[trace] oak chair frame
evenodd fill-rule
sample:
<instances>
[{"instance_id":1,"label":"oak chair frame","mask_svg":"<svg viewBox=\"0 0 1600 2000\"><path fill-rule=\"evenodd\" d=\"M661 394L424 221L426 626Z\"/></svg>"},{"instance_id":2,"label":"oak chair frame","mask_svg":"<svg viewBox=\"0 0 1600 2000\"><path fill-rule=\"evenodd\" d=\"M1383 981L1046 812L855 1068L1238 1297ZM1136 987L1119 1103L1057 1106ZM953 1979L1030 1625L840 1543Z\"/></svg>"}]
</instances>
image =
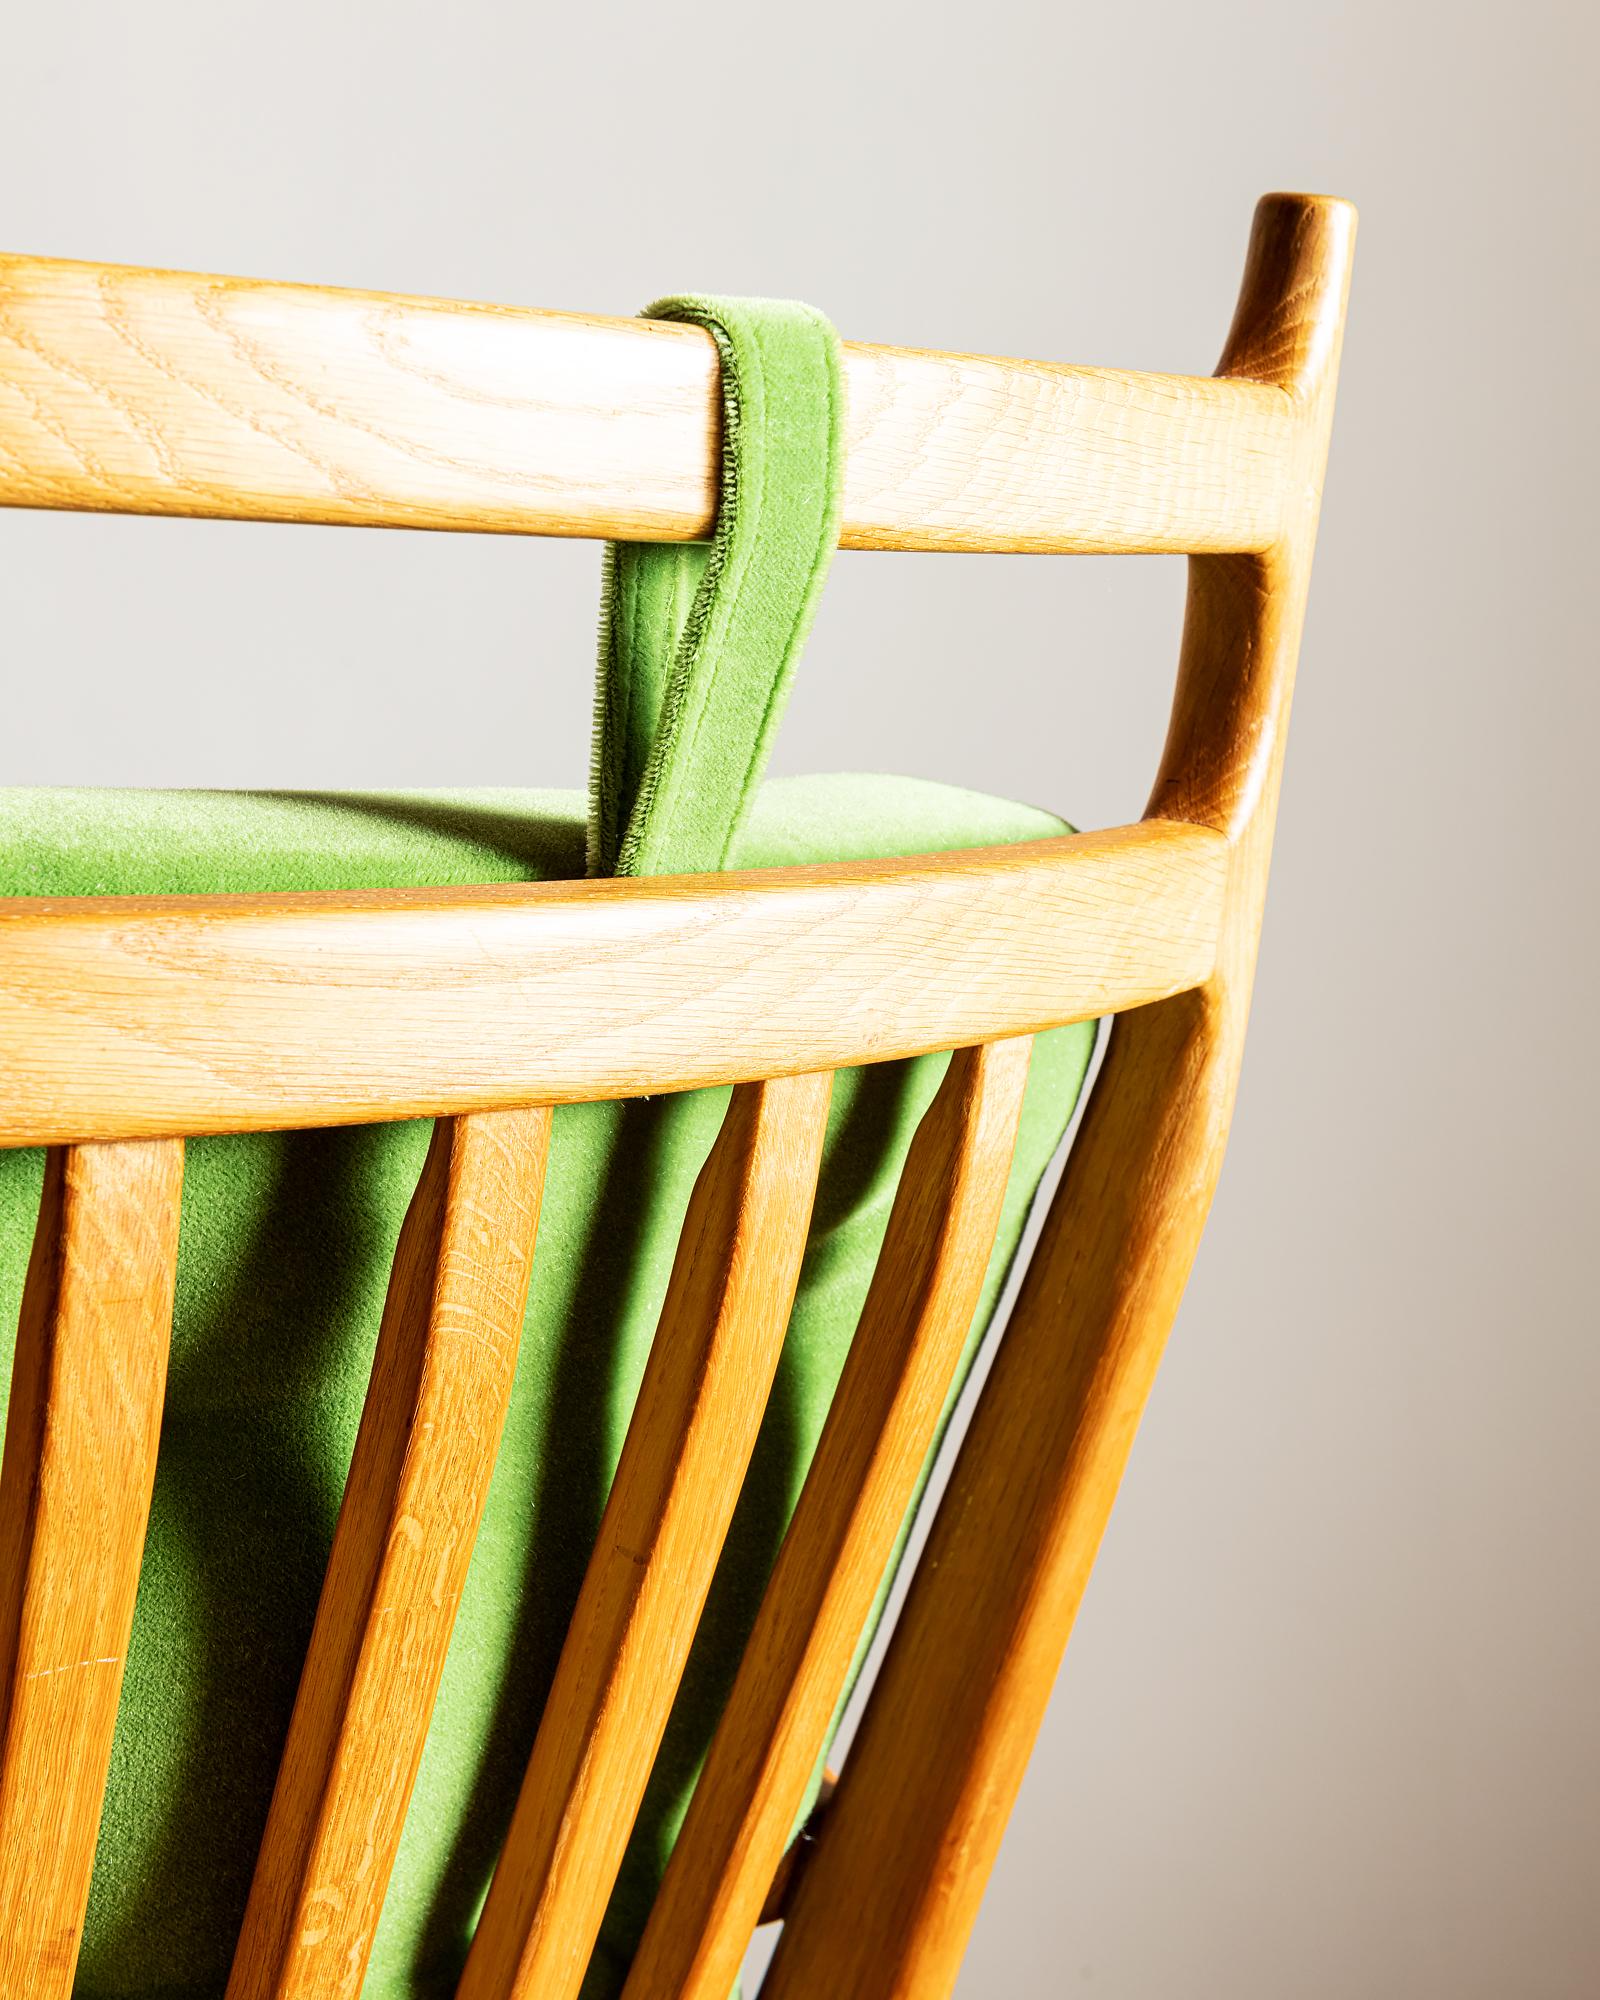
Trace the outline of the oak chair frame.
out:
<instances>
[{"instance_id":1,"label":"oak chair frame","mask_svg":"<svg viewBox=\"0 0 1600 2000\"><path fill-rule=\"evenodd\" d=\"M958 1051L913 1144L857 1340L630 1981L626 2000L723 2000L764 1904L784 1915L766 2000L949 1993L1191 1263L1224 1151L1243 1043L1334 392L1356 220L1342 201L1274 194L1258 206L1237 312L1216 377L1198 379L847 346L846 547L1189 554L1190 581L1173 718L1148 811L1137 826L957 855L694 878L418 891L0 901L0 1145L49 1147L0 1473L0 1991L31 2000L71 1993L154 1471L170 1324L184 1135L434 1116L437 1128L403 1231L332 1555L229 1985L229 2000L316 2000L359 1992L511 1390L554 1104L730 1082L738 1087L694 1194L638 1407L498 1871L459 1989L463 2000L575 1994L751 1449L799 1270L833 1069L943 1048ZM15 257L0 259L0 505L672 540L704 535L716 504L717 388L714 347L701 330ZM1033 1032L1105 1014L1122 1015L838 1784L798 1858L784 1848L956 1362L994 1236Z\"/></svg>"}]
</instances>

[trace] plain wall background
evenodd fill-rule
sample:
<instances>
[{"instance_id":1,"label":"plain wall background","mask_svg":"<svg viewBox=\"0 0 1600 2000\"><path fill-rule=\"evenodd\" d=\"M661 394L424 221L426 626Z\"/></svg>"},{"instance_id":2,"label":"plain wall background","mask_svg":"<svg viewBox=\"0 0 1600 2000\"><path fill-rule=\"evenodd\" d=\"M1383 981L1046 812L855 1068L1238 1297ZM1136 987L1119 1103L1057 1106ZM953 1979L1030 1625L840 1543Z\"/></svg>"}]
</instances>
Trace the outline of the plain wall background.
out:
<instances>
[{"instance_id":1,"label":"plain wall background","mask_svg":"<svg viewBox=\"0 0 1600 2000\"><path fill-rule=\"evenodd\" d=\"M1078 11L1054 5L530 8L147 2L13 11L0 148L0 245L17 250L621 313L668 289L758 290L812 297L858 338L1205 372L1225 333L1254 196L1278 185L1347 194L1364 209L1349 337L1249 1057L1231 1154L1212 1223L961 1982L961 1996L1582 1996L1600 1990L1600 1600L1596 1590L1595 917L1591 795L1599 720L1590 611L1594 532L1594 13L1581 5L1183 4ZM399 785L583 782L598 558L591 544L9 514L2 518L7 782ZM1183 582L1178 562L841 556L781 739L777 769L902 769L1038 800L1090 826L1137 815L1156 760L1172 678Z\"/></svg>"}]
</instances>

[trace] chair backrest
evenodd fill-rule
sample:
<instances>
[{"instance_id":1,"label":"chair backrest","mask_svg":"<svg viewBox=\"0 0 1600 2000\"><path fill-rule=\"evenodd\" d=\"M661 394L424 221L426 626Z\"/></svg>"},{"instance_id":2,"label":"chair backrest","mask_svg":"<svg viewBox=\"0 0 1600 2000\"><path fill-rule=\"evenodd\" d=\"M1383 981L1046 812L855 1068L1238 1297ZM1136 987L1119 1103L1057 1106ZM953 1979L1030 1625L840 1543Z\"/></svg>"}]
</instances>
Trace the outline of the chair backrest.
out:
<instances>
[{"instance_id":1,"label":"chair backrest","mask_svg":"<svg viewBox=\"0 0 1600 2000\"><path fill-rule=\"evenodd\" d=\"M1342 332L1355 216L1341 201L1275 194L1259 204L1236 316L1217 376L1205 380L848 346L848 547L1190 553L1193 563L1173 720L1146 818L1110 832L911 860L699 877L453 890L0 902L0 1145L50 1147L0 1472L0 1991L36 2000L71 1992L150 1500L170 1329L184 1135L432 1116L439 1122L397 1252L365 1411L228 1994L238 2000L357 1992L399 1838L490 1473L527 1292L553 1104L733 1082L738 1087L692 1200L637 1410L460 1994L467 2000L576 1994L731 1514L795 1288L833 1069L936 1049L959 1051L912 1147L859 1334L627 1988L631 2000L724 2000L764 1904L785 1917L765 1995L941 1995L950 1989L1192 1259L1221 1160L1239 1067ZM717 360L701 330L21 258L0 258L0 505L675 540L706 533L716 500ZM995 1234L1033 1032L1116 1013L1108 1056L842 1774L798 1856L783 1854L957 1362Z\"/></svg>"}]
</instances>

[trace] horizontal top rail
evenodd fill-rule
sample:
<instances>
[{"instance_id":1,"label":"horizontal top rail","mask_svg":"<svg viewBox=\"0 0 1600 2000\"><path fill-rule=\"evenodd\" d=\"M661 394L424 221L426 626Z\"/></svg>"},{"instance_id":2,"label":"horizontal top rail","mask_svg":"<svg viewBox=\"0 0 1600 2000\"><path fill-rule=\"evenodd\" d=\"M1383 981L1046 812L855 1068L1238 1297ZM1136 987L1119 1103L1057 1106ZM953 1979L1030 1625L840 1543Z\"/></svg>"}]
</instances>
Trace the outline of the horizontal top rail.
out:
<instances>
[{"instance_id":1,"label":"horizontal top rail","mask_svg":"<svg viewBox=\"0 0 1600 2000\"><path fill-rule=\"evenodd\" d=\"M951 854L714 875L465 888L206 896L0 899L0 1146L330 1125L659 1092L844 1067L1027 1033L1144 1004L1202 983L1214 969L1229 851L1224 835L1193 825L1154 821L1109 831Z\"/></svg>"},{"instance_id":2,"label":"horizontal top rail","mask_svg":"<svg viewBox=\"0 0 1600 2000\"><path fill-rule=\"evenodd\" d=\"M713 521L718 475L718 362L710 334L692 327L9 255L0 257L0 506L657 540L702 539ZM845 344L848 427L841 542L851 548L1063 553L1262 551L1277 539L1285 517L1299 409L1283 388L1247 380L1186 377Z\"/></svg>"}]
</instances>

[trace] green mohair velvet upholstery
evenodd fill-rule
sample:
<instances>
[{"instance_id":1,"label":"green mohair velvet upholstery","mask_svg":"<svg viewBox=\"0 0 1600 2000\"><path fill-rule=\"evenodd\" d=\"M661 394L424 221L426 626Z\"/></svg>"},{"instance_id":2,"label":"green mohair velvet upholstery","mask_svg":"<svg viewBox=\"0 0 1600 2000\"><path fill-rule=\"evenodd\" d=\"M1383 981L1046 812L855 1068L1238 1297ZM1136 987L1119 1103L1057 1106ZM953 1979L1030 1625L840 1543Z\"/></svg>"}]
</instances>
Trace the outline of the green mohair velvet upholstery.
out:
<instances>
[{"instance_id":1,"label":"green mohair velvet upholstery","mask_svg":"<svg viewBox=\"0 0 1600 2000\"><path fill-rule=\"evenodd\" d=\"M342 795L25 790L0 793L0 895L56 895L462 884L893 855L1038 837L1065 829L1044 812L909 779L846 776L758 783L773 725L837 533L837 355L831 329L804 308L703 302L671 309L715 322L727 394L725 499L710 549L613 550L608 562L593 793L478 791ZM191 1140L187 1152L171 1362L153 1504L76 1991L86 1996L221 2000L360 1417L396 1237L428 1144L425 1122L353 1129ZM433 2000L452 1992L508 1820L623 1441L693 1182L719 1127L726 1090L557 1110L524 1335L504 1436L365 1990L370 2000ZM619 1989L826 1413L868 1285L906 1149L947 1057L844 1072L836 1080L815 1214L794 1314L745 1489L585 1989L591 2000ZM1038 1038L1001 1227L962 1373L988 1323L1038 1183L1072 1113L1094 1040L1087 1025ZM0 1323L14 1329L43 1169L38 1152L0 1152ZM11 1339L0 1342L0 1394L9 1389Z\"/></svg>"}]
</instances>

